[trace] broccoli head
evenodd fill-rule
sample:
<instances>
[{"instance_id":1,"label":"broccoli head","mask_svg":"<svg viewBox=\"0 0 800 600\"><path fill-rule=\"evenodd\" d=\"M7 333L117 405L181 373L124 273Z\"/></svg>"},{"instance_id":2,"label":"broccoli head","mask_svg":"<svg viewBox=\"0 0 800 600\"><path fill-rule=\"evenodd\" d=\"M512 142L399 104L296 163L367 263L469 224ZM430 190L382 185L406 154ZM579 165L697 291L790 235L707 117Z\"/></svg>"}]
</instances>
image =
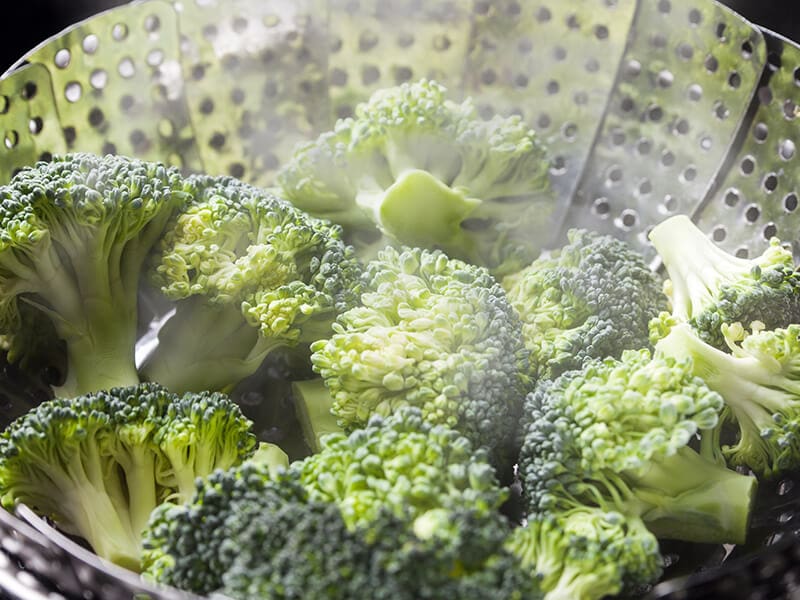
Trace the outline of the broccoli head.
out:
<instances>
[{"instance_id":1,"label":"broccoli head","mask_svg":"<svg viewBox=\"0 0 800 600\"><path fill-rule=\"evenodd\" d=\"M531 372L534 378L553 378L568 370L579 368L586 358L620 357L622 350L649 347L648 322L667 307L659 279L649 268L643 256L622 241L607 235L576 229L568 231L568 244L546 256L541 257L520 272L505 277L502 282L510 301L522 320L525 345L530 353Z\"/></svg>"},{"instance_id":2,"label":"broccoli head","mask_svg":"<svg viewBox=\"0 0 800 600\"><path fill-rule=\"evenodd\" d=\"M176 391L223 390L254 373L269 353L279 348L303 347L329 333L332 320L356 301L361 269L350 248L343 243L339 226L308 216L278 197L229 177L194 176L189 179L197 191L194 199L175 217L159 245L151 278L164 294L176 303L175 313L159 331L159 344L142 369L142 376Z\"/></svg>"},{"instance_id":3,"label":"broccoli head","mask_svg":"<svg viewBox=\"0 0 800 600\"><path fill-rule=\"evenodd\" d=\"M650 238L666 268L669 278L665 288L670 298L672 307L671 316L679 321L687 321L695 328L702 339L719 350L729 351L721 329L722 324L741 323L745 328L757 321L763 323L766 329L776 329L800 322L800 273L796 272L791 251L782 247L777 237L771 240L768 248L759 256L748 259L735 257L718 247L685 215L677 215L662 222L651 231ZM652 337L656 340L669 331L657 319L653 325Z\"/></svg>"},{"instance_id":4,"label":"broccoli head","mask_svg":"<svg viewBox=\"0 0 800 600\"><path fill-rule=\"evenodd\" d=\"M278 181L288 198L301 209L343 225L350 233L372 233L377 228L399 244L441 249L452 256L490 268L496 275L517 271L536 257L550 230L556 202L549 188L547 154L536 136L518 115L482 120L470 99L457 103L447 98L447 90L435 81L423 80L377 91L367 102L355 106L355 117L339 120L333 130L299 147L290 162L279 172Z\"/></svg>"},{"instance_id":5,"label":"broccoli head","mask_svg":"<svg viewBox=\"0 0 800 600\"><path fill-rule=\"evenodd\" d=\"M21 318L20 303L28 303L50 319L58 338L66 343L67 373L59 395L75 395L112 387L138 384L134 353L137 332L137 298L140 274L148 254L161 235L168 218L189 198L189 187L176 168L120 156L101 156L79 153L60 156L21 170L7 185L0 187L0 332L10 336L27 335L20 330L31 320Z\"/></svg>"},{"instance_id":6,"label":"broccoli head","mask_svg":"<svg viewBox=\"0 0 800 600\"><path fill-rule=\"evenodd\" d=\"M200 393L179 397L154 384L140 385L93 393L70 399L59 398L43 403L10 424L0 437L0 495L3 505L10 510L19 502L52 519L65 531L85 538L99 556L132 569L139 569L141 534L154 507L170 498L184 500L190 492L181 484L194 478L206 476L216 468L227 468L242 461L253 452L255 441L248 422L234 402L222 394Z\"/></svg>"},{"instance_id":7,"label":"broccoli head","mask_svg":"<svg viewBox=\"0 0 800 600\"><path fill-rule=\"evenodd\" d=\"M659 354L681 360L690 360L694 374L703 379L707 385L721 395L726 405L726 420L733 421L738 431L738 438L733 444L708 450L714 454L717 450L733 466L746 466L761 477L772 477L800 466L800 324L772 330L757 329L748 334L741 324L723 325L721 331L728 344L728 352L724 352L703 341L697 331L687 323L678 323L655 347Z\"/></svg>"},{"instance_id":8,"label":"broccoli head","mask_svg":"<svg viewBox=\"0 0 800 600\"><path fill-rule=\"evenodd\" d=\"M524 491L532 513L560 512L584 505L641 519L656 536L708 543L740 543L745 540L756 486L756 478L736 473L703 456L688 445L698 433L715 428L724 404L721 396L692 374L690 363L667 358L651 358L649 350L625 351L620 359L588 360L582 369L571 371L542 384L527 399L524 416L526 427L519 465Z\"/></svg>"},{"instance_id":9,"label":"broccoli head","mask_svg":"<svg viewBox=\"0 0 800 600\"><path fill-rule=\"evenodd\" d=\"M373 416L365 426L347 435L334 433L322 438L322 448L319 452L290 467L298 470L301 482L312 500L337 504L348 527L368 525L384 510L413 523L415 532L448 532L448 515L461 506L485 513L497 511L507 496L505 489L500 487L484 451L476 448L460 433L443 425L433 425L426 421L421 411L413 407L404 407L388 417Z\"/></svg>"},{"instance_id":10,"label":"broccoli head","mask_svg":"<svg viewBox=\"0 0 800 600\"><path fill-rule=\"evenodd\" d=\"M659 578L663 567L658 541L639 518L634 516L627 517L617 512L608 512L593 506L577 506L563 512L529 514L525 525L514 530L508 539L507 548L521 559L521 567L535 573L548 600L599 600L607 596L628 595L639 593Z\"/></svg>"},{"instance_id":11,"label":"broccoli head","mask_svg":"<svg viewBox=\"0 0 800 600\"><path fill-rule=\"evenodd\" d=\"M520 332L520 323L498 282L485 269L448 257L441 252L415 248L400 250L388 247L366 266L360 305L341 314L333 326L333 334L312 344L311 361L331 393L333 411L345 431L364 426L372 415L388 415L405 405L420 407L425 420L458 429L477 446L488 448L495 464L508 463L516 436L521 402L529 388L526 355Z\"/></svg>"}]
</instances>

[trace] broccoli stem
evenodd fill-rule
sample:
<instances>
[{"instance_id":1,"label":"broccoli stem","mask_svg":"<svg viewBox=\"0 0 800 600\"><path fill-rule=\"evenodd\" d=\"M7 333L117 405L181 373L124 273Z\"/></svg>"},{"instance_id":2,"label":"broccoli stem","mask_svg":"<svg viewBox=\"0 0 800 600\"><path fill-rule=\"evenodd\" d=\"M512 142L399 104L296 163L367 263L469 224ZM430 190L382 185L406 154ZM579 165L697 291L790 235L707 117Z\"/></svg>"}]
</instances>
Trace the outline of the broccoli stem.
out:
<instances>
[{"instance_id":1,"label":"broccoli stem","mask_svg":"<svg viewBox=\"0 0 800 600\"><path fill-rule=\"evenodd\" d=\"M469 244L460 225L476 207L480 205L480 201L465 196L463 191L451 188L427 171L416 169L409 169L400 174L392 185L383 192L360 192L355 202L371 213L387 234L409 245L422 247L461 248L461 255ZM419 218L424 213L425 219Z\"/></svg>"},{"instance_id":2,"label":"broccoli stem","mask_svg":"<svg viewBox=\"0 0 800 600\"><path fill-rule=\"evenodd\" d=\"M342 432L344 430L337 424L337 419L331 411L333 400L328 389L321 378L309 380L293 382L292 387L295 403L295 409L303 434L306 443L311 451L317 454L321 449L320 440L322 436L332 433Z\"/></svg>"},{"instance_id":3,"label":"broccoli stem","mask_svg":"<svg viewBox=\"0 0 800 600\"><path fill-rule=\"evenodd\" d=\"M192 392L207 390L220 391L254 373L269 353L286 343L261 336L258 330L247 323L237 306L219 305L210 305L201 298L194 297L180 301L175 313L159 331L157 347L140 370L141 377L145 380L158 383L177 393Z\"/></svg>"},{"instance_id":4,"label":"broccoli stem","mask_svg":"<svg viewBox=\"0 0 800 600\"><path fill-rule=\"evenodd\" d=\"M649 237L667 269L672 286L672 298L673 314L682 320L686 320L699 313L712 302L717 291L723 285L749 275L754 267L754 261L738 258L724 251L716 245L685 215L678 215L660 223L651 232Z\"/></svg>"},{"instance_id":5,"label":"broccoli stem","mask_svg":"<svg viewBox=\"0 0 800 600\"><path fill-rule=\"evenodd\" d=\"M640 507L638 511L650 530L658 537L705 543L744 543L748 528L758 480L753 477L740 474L709 461L690 448L684 446L674 455L660 461L653 461L647 471L638 475L626 471L623 475Z\"/></svg>"}]
</instances>

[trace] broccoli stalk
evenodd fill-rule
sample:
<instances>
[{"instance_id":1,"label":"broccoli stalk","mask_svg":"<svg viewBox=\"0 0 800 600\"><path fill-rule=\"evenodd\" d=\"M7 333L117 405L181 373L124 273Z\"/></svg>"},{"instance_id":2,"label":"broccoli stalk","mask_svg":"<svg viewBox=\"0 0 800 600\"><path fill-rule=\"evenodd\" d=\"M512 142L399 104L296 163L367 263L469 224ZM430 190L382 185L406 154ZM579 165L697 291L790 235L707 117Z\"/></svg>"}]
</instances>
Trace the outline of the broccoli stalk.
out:
<instances>
[{"instance_id":1,"label":"broccoli stalk","mask_svg":"<svg viewBox=\"0 0 800 600\"><path fill-rule=\"evenodd\" d=\"M137 331L137 300L139 275L146 258L171 215L188 197L188 188L177 170L158 164L114 156L99 157L87 154L72 154L20 171L9 184L0 188L0 221L3 234L0 244L0 327L14 335L23 324L18 303L22 301L38 309L51 320L57 335L66 342L67 376L57 391L62 395L74 395L115 386L133 385L139 381L134 362L134 349Z\"/></svg>"},{"instance_id":2,"label":"broccoli stalk","mask_svg":"<svg viewBox=\"0 0 800 600\"><path fill-rule=\"evenodd\" d=\"M755 321L762 321L769 330L800 322L800 276L795 271L791 251L782 247L778 239L773 238L768 247L761 255L751 259L739 258L729 254L717 246L685 215L677 215L662 222L653 229L649 236L668 272L669 280L665 288L671 299L673 319L689 322L698 332L702 339L720 350L727 350L727 345L721 332L721 325L739 322L748 327ZM657 338L665 332L658 332L659 323L655 321L651 337Z\"/></svg>"},{"instance_id":3,"label":"broccoli stalk","mask_svg":"<svg viewBox=\"0 0 800 600\"><path fill-rule=\"evenodd\" d=\"M296 413L299 420L305 441L310 450L315 453L320 451L322 437L331 433L342 433L343 429L338 424L338 420L332 411L333 401L330 393L322 378L308 380L296 381L292 383L292 388Z\"/></svg>"},{"instance_id":4,"label":"broccoli stalk","mask_svg":"<svg viewBox=\"0 0 800 600\"><path fill-rule=\"evenodd\" d=\"M745 465L761 476L772 477L800 465L800 334L800 325L791 325L785 329L759 330L745 336L743 328L738 324L721 329L732 353L723 352L704 342L688 324L682 323L674 326L668 335L658 342L655 350L662 355L691 361L693 373L704 380L709 387L721 395L739 429L739 439L734 445L722 448L722 454L734 465Z\"/></svg>"}]
</instances>

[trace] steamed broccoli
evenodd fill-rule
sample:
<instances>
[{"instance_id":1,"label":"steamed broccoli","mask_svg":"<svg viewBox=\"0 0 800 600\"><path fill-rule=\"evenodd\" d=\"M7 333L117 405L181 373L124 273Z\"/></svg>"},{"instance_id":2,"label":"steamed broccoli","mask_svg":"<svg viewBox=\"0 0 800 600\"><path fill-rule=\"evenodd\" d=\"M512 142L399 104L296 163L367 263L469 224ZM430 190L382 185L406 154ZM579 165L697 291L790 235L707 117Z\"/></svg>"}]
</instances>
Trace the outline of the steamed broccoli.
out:
<instances>
[{"instance_id":1,"label":"steamed broccoli","mask_svg":"<svg viewBox=\"0 0 800 600\"><path fill-rule=\"evenodd\" d=\"M388 415L405 405L418 406L426 420L458 429L477 446L488 448L496 465L510 462L522 400L529 389L526 355L522 342L519 321L508 302L503 290L486 269L446 257L441 251L387 248L366 266L360 305L342 313L334 324L332 336L313 343L311 361L329 389L333 402L332 409L345 431L364 426L372 415Z\"/></svg>"},{"instance_id":2,"label":"steamed broccoli","mask_svg":"<svg viewBox=\"0 0 800 600\"><path fill-rule=\"evenodd\" d=\"M217 468L227 468L240 462L253 452L255 438L250 429L251 424L227 396L208 393L189 394L179 397L154 384L140 385L93 393L70 399L57 398L42 404L10 424L0 437L0 494L4 506L10 510L19 502L52 519L63 529L86 539L98 555L132 569L138 569L140 554L140 537L153 509L167 499L185 500L194 492L194 478L205 476Z\"/></svg>"},{"instance_id":3,"label":"steamed broccoli","mask_svg":"<svg viewBox=\"0 0 800 600\"><path fill-rule=\"evenodd\" d=\"M51 320L58 337L66 342L68 372L59 392L63 395L74 395L115 386L133 385L139 382L133 358L137 332L137 298L140 272L147 256L172 214L189 197L187 184L176 169L121 156L98 156L81 153L56 157L20 171L7 185L0 187L0 332L9 335L26 335L19 330L27 322L21 318L20 302L37 308Z\"/></svg>"},{"instance_id":4,"label":"steamed broccoli","mask_svg":"<svg viewBox=\"0 0 800 600\"><path fill-rule=\"evenodd\" d=\"M740 324L722 325L722 333L729 345L729 352L724 352L703 341L695 330L685 322L674 326L669 334L656 344L656 351L660 354L682 360L690 359L694 374L703 379L710 388L722 395L726 405L726 416L736 424L739 432L738 438L733 445L710 449L719 450L731 465L747 466L760 476L771 477L800 466L800 324L791 325L784 329L756 330L748 335Z\"/></svg>"},{"instance_id":5,"label":"steamed broccoli","mask_svg":"<svg viewBox=\"0 0 800 600\"><path fill-rule=\"evenodd\" d=\"M453 256L491 269L498 275L518 270L537 256L549 231L556 202L549 191L548 162L545 151L532 130L517 116L482 120L470 99L458 104L448 99L446 89L434 81L423 80L377 91L368 101L355 107L355 117L338 121L333 130L299 147L291 161L279 173L278 180L288 198L301 209L341 224L351 233L372 232L377 228L399 244L441 249Z\"/></svg>"},{"instance_id":6,"label":"steamed broccoli","mask_svg":"<svg viewBox=\"0 0 800 600\"><path fill-rule=\"evenodd\" d=\"M554 380L543 382L527 399L524 416L526 427L519 468L531 513L564 512L579 506L595 506L606 512L618 512L627 517L640 517L656 536L710 543L742 543L746 536L756 485L755 478L736 473L700 455L689 444L698 433L717 427L724 400L691 373L691 364L666 358L651 358L649 350L625 351L620 359L589 360L582 369L568 372Z\"/></svg>"},{"instance_id":7,"label":"steamed broccoli","mask_svg":"<svg viewBox=\"0 0 800 600\"><path fill-rule=\"evenodd\" d=\"M719 350L727 351L728 347L721 331L722 324L742 323L745 328L755 321L762 322L767 329L774 329L800 322L800 274L796 272L791 251L782 247L778 239L773 237L768 248L759 256L749 259L738 258L719 248L686 216L678 215L662 222L651 231L650 238L667 270L669 278L666 288L671 300L673 318L679 321L687 321L695 328L702 339ZM657 320L652 325L654 340L664 335L670 330Z\"/></svg>"},{"instance_id":8,"label":"steamed broccoli","mask_svg":"<svg viewBox=\"0 0 800 600\"><path fill-rule=\"evenodd\" d=\"M660 553L658 541L639 518L606 511L593 506L578 506L561 513L536 513L528 516L526 524L514 530L508 540L507 548L521 559L522 567L536 573L547 600L599 600L607 596L625 595L637 593L660 578L664 561Z\"/></svg>"},{"instance_id":9,"label":"steamed broccoli","mask_svg":"<svg viewBox=\"0 0 800 600\"><path fill-rule=\"evenodd\" d=\"M534 378L553 378L568 370L579 368L586 358L619 357L623 350L649 347L648 322L666 308L666 300L657 277L649 268L642 256L624 242L610 236L573 228L568 233L568 244L547 256L540 257L524 270L504 278L502 282L511 303L522 319L525 344L530 353L531 372Z\"/></svg>"},{"instance_id":10,"label":"steamed broccoli","mask_svg":"<svg viewBox=\"0 0 800 600\"><path fill-rule=\"evenodd\" d=\"M226 389L255 372L269 353L279 348L303 346L328 334L336 316L356 301L360 268L350 249L341 241L339 227L308 216L277 197L229 177L194 176L189 179L197 191L195 199L175 218L159 246L152 279L165 295L176 302L175 313L159 331L159 344L142 369L142 378L160 383L174 390Z\"/></svg>"}]
</instances>

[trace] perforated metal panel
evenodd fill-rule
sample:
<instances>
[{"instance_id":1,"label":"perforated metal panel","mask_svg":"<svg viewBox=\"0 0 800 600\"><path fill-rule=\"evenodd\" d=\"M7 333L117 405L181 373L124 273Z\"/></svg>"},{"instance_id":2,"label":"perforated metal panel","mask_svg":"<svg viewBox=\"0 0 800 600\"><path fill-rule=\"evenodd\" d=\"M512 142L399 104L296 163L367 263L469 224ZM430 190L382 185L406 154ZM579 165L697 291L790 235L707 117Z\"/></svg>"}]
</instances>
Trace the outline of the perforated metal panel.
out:
<instances>
[{"instance_id":1,"label":"perforated metal panel","mask_svg":"<svg viewBox=\"0 0 800 600\"><path fill-rule=\"evenodd\" d=\"M11 76L0 80L0 133L2 137L0 171L0 180L4 181L10 178L17 169L66 150L66 144L62 131L58 113L54 109L54 101L49 71L41 65L28 65L18 70Z\"/></svg>"},{"instance_id":2,"label":"perforated metal panel","mask_svg":"<svg viewBox=\"0 0 800 600\"><path fill-rule=\"evenodd\" d=\"M714 3L691 0L641 0L631 31L631 36L610 99L604 122L570 209L569 223L613 234L643 249L649 247L646 237L650 228L669 215L692 212L704 198L710 184L724 160L748 109L767 55L761 32L730 11Z\"/></svg>"},{"instance_id":3,"label":"perforated metal panel","mask_svg":"<svg viewBox=\"0 0 800 600\"><path fill-rule=\"evenodd\" d=\"M772 34L767 34L768 67L759 86L753 119L741 134L740 146L731 156L724 172L707 203L698 215L698 225L710 234L718 244L741 256L760 254L765 249L771 236L777 236L794 245L796 255L800 246L800 216L798 212L800 188L800 173L797 154L800 141L800 46Z\"/></svg>"},{"instance_id":4,"label":"perforated metal panel","mask_svg":"<svg viewBox=\"0 0 800 600\"><path fill-rule=\"evenodd\" d=\"M214 174L229 174L256 184L269 184L276 169L291 153L296 143L330 126L325 66L327 57L325 29L326 9L324 2L313 0L299 0L288 2L257 0L190 0L180 5L179 20L183 69L195 137L205 171Z\"/></svg>"},{"instance_id":5,"label":"perforated metal panel","mask_svg":"<svg viewBox=\"0 0 800 600\"><path fill-rule=\"evenodd\" d=\"M46 67L52 80L52 94L55 104L49 111L59 115L68 150L135 155L150 160L160 160L191 170L203 168L195 144L195 133L190 123L183 88L176 14L171 4L161 0L123 6L86 20L40 46L25 57L26 61Z\"/></svg>"}]
</instances>

